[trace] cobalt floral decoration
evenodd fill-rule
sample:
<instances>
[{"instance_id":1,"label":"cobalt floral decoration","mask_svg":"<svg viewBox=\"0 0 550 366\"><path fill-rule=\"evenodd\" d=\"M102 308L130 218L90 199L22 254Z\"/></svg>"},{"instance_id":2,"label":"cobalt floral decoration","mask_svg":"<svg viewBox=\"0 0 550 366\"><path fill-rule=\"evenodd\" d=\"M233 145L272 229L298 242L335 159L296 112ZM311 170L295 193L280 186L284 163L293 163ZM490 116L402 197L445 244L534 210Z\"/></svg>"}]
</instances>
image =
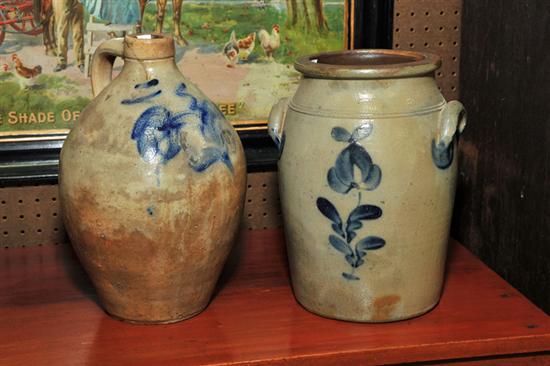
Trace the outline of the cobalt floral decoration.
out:
<instances>
[{"instance_id":1,"label":"cobalt floral decoration","mask_svg":"<svg viewBox=\"0 0 550 366\"><path fill-rule=\"evenodd\" d=\"M187 161L190 167L197 172L202 172L217 162L221 162L233 173L233 165L229 157L229 149L235 149L235 144L229 131L222 130L219 123L224 117L209 100L199 100L187 91L187 86L181 82L176 88L174 92L177 96L183 99L182 108L185 112L173 112L163 106L154 105L146 109L137 120L132 131L131 138L136 141L138 153L144 161L153 164L165 164L177 155L183 150L187 155ZM152 97L160 94L160 90L142 97L124 100L122 104L134 104L148 102ZM136 85L134 89L146 89L158 86L160 81L156 79L151 82ZM195 138L198 131L199 137Z\"/></svg>"},{"instance_id":2,"label":"cobalt floral decoration","mask_svg":"<svg viewBox=\"0 0 550 366\"><path fill-rule=\"evenodd\" d=\"M174 114L166 108L161 106L152 106L144 111L137 120L132 131L131 138L136 140L138 152L144 161L151 163L160 163L164 164L175 156L181 151L180 138L179 134L180 130L185 124L183 114Z\"/></svg>"},{"instance_id":3,"label":"cobalt floral decoration","mask_svg":"<svg viewBox=\"0 0 550 366\"><path fill-rule=\"evenodd\" d=\"M356 268L365 263L364 258L369 250L381 249L385 244L385 240L377 236L366 236L352 244L357 235L357 230L362 229L364 221L379 219L382 215L382 209L378 206L367 204L361 204L361 191L372 191L380 185L382 175L380 167L373 163L372 159L364 147L357 142L368 137L372 131L372 125L368 122L356 128L352 133L341 127L334 127L331 134L334 140L348 143L347 147L338 155L334 166L329 169L327 176L328 185L336 192L346 195L352 190L356 188L358 200L356 207L352 210L344 222L335 206L327 199L323 197L318 197L316 203L318 210L332 222L332 229L336 235L329 235L328 241L336 250L344 254L345 259L352 269L350 273L341 273L346 280L359 280L360 278L354 274ZM355 166L360 173L356 178Z\"/></svg>"}]
</instances>

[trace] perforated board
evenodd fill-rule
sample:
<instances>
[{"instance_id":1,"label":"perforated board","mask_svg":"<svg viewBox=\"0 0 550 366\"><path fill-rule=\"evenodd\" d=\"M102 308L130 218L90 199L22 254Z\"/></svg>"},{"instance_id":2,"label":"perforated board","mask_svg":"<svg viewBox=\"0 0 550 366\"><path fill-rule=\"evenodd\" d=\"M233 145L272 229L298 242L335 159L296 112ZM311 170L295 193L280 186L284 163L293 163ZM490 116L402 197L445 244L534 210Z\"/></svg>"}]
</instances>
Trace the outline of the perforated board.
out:
<instances>
[{"instance_id":1,"label":"perforated board","mask_svg":"<svg viewBox=\"0 0 550 366\"><path fill-rule=\"evenodd\" d=\"M58 198L58 185L44 185L42 186L32 186L0 188L0 247L6 248L66 243L67 239L63 226ZM253 173L248 175L246 198L242 224L242 228L253 229L267 229L281 226L281 214L278 196L277 172L264 172L262 173Z\"/></svg>"},{"instance_id":2,"label":"perforated board","mask_svg":"<svg viewBox=\"0 0 550 366\"><path fill-rule=\"evenodd\" d=\"M66 242L66 238L59 209L58 194L58 185L43 185L41 186L11 187L0 189L0 247L11 247L30 246L46 244L56 244Z\"/></svg>"},{"instance_id":3,"label":"perforated board","mask_svg":"<svg viewBox=\"0 0 550 366\"><path fill-rule=\"evenodd\" d=\"M443 94L447 100L459 99L459 76L462 4L462 0L395 0L394 12L393 49L432 52L442 57L442 66L436 73L436 79Z\"/></svg>"}]
</instances>

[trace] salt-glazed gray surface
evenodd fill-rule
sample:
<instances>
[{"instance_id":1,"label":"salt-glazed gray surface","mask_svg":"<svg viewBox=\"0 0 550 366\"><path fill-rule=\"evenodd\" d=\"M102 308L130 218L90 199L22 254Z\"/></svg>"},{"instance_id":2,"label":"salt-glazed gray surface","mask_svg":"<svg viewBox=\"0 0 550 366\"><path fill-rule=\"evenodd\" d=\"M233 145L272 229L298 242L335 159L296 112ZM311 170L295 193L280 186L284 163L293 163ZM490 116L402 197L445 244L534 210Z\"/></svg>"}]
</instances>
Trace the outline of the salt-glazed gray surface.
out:
<instances>
[{"instance_id":1,"label":"salt-glazed gray surface","mask_svg":"<svg viewBox=\"0 0 550 366\"><path fill-rule=\"evenodd\" d=\"M294 65L303 75L297 91L291 99L284 99L274 106L270 116L269 131L280 150L279 173L281 200L293 290L298 301L307 309L322 316L359 322L384 322L410 318L427 312L437 304L442 287L450 223L455 191L457 134L465 127L466 117L463 106L457 101L446 102L437 87L433 74L441 63L438 57L430 54L385 50L364 50L329 53L300 58Z\"/></svg>"},{"instance_id":2,"label":"salt-glazed gray surface","mask_svg":"<svg viewBox=\"0 0 550 366\"><path fill-rule=\"evenodd\" d=\"M123 320L139 323L167 323L186 319L202 311L207 305L238 229L246 186L246 163L239 137L214 104L181 74L174 61L174 44L171 38L154 34L108 40L99 46L92 61L92 84L95 98L83 111L77 125L70 133L62 149L60 167L60 194L66 228L76 252L97 290L101 302L108 313ZM111 83L112 64L115 57L124 57L124 68Z\"/></svg>"}]
</instances>

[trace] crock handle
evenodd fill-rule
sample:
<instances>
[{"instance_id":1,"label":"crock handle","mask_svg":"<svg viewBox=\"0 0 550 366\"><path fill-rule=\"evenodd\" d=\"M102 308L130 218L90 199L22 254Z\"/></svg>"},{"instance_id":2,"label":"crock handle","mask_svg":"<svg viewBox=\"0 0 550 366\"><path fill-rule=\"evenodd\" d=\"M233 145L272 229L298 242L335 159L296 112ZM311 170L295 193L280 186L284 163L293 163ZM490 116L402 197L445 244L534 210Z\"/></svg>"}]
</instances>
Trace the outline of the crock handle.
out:
<instances>
[{"instance_id":1,"label":"crock handle","mask_svg":"<svg viewBox=\"0 0 550 366\"><path fill-rule=\"evenodd\" d=\"M124 42L124 38L113 38L100 44L93 55L91 66L91 79L93 96L95 97L111 82L113 66L116 57L123 57Z\"/></svg>"},{"instance_id":2,"label":"crock handle","mask_svg":"<svg viewBox=\"0 0 550 366\"><path fill-rule=\"evenodd\" d=\"M453 100L446 104L442 112L438 125L435 138L435 144L440 149L447 149L452 142L457 130L460 135L465 128L467 120L467 115L464 106L458 101Z\"/></svg>"},{"instance_id":3,"label":"crock handle","mask_svg":"<svg viewBox=\"0 0 550 366\"><path fill-rule=\"evenodd\" d=\"M288 108L289 98L281 98L272 108L269 117L268 132L278 148L281 149L282 135L284 127L284 122L285 118Z\"/></svg>"}]
</instances>

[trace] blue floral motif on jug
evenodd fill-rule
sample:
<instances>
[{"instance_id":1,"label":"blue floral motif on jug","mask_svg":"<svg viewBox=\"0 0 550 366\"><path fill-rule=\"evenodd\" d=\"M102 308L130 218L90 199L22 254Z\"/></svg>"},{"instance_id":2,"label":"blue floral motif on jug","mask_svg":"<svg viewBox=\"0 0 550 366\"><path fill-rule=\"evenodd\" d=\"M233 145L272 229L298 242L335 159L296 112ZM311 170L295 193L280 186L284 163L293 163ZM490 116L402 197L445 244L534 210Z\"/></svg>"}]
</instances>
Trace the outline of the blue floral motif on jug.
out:
<instances>
[{"instance_id":1,"label":"blue floral motif on jug","mask_svg":"<svg viewBox=\"0 0 550 366\"><path fill-rule=\"evenodd\" d=\"M329 169L327 175L327 181L329 186L333 191L345 195L356 189L357 205L349 214L344 222L335 205L326 198L322 197L317 198L316 205L319 211L332 222L331 227L335 234L329 235L328 242L334 249L343 254L346 261L351 267L350 273L345 272L341 275L348 280L359 280L360 278L354 274L355 270L365 263L365 258L368 251L382 248L386 243L384 239L373 235L365 236L354 242L354 240L358 235L357 231L362 228L365 221L379 219L382 215L382 208L369 204L361 204L362 191L371 191L377 188L381 182L382 174L380 167L374 164L370 155L365 148L357 142L368 137L372 131L372 124L368 122L359 126L351 133L341 127L334 127L331 133L334 140L349 144L337 157L334 166ZM355 175L356 167L359 172L359 176Z\"/></svg>"},{"instance_id":2,"label":"blue floral motif on jug","mask_svg":"<svg viewBox=\"0 0 550 366\"><path fill-rule=\"evenodd\" d=\"M180 82L173 93L184 101L181 106L182 112L174 112L161 105L154 105L146 109L137 119L131 134L131 138L136 141L138 153L144 161L153 164L165 164L176 156L183 150L186 154L188 165L197 172L203 172L215 163L221 162L233 173L233 165L229 156L229 149L234 147L234 142L230 131L221 129L224 118L215 105L207 100L200 100L188 93L187 86ZM148 102L153 98L161 93L161 89L143 96L123 100L121 104L135 104ZM201 139L200 145L191 145L183 136L185 130L191 134L199 132ZM156 78L148 82L135 85L135 89L147 89L158 86L160 83Z\"/></svg>"},{"instance_id":3,"label":"blue floral motif on jug","mask_svg":"<svg viewBox=\"0 0 550 366\"><path fill-rule=\"evenodd\" d=\"M229 157L229 150L233 144L232 138L229 131L225 131L220 128L221 121L223 121L224 117L214 104L207 100L199 100L194 96L188 93L187 87L184 83L180 83L176 88L175 94L184 100L184 105L189 111L186 117L186 122L198 127L201 134L204 140L205 147L198 151L192 147L186 148L186 151L189 155L188 160L189 164L195 171L202 172L216 162L221 162L226 165L229 170L233 173L233 166Z\"/></svg>"},{"instance_id":4,"label":"blue floral motif on jug","mask_svg":"<svg viewBox=\"0 0 550 366\"><path fill-rule=\"evenodd\" d=\"M179 134L180 130L185 124L184 119L182 114L174 114L164 107L160 106L152 106L145 110L137 120L132 131L131 138L136 141L138 152L144 161L150 163L160 163L165 164L174 157L181 151L180 138Z\"/></svg>"}]
</instances>

